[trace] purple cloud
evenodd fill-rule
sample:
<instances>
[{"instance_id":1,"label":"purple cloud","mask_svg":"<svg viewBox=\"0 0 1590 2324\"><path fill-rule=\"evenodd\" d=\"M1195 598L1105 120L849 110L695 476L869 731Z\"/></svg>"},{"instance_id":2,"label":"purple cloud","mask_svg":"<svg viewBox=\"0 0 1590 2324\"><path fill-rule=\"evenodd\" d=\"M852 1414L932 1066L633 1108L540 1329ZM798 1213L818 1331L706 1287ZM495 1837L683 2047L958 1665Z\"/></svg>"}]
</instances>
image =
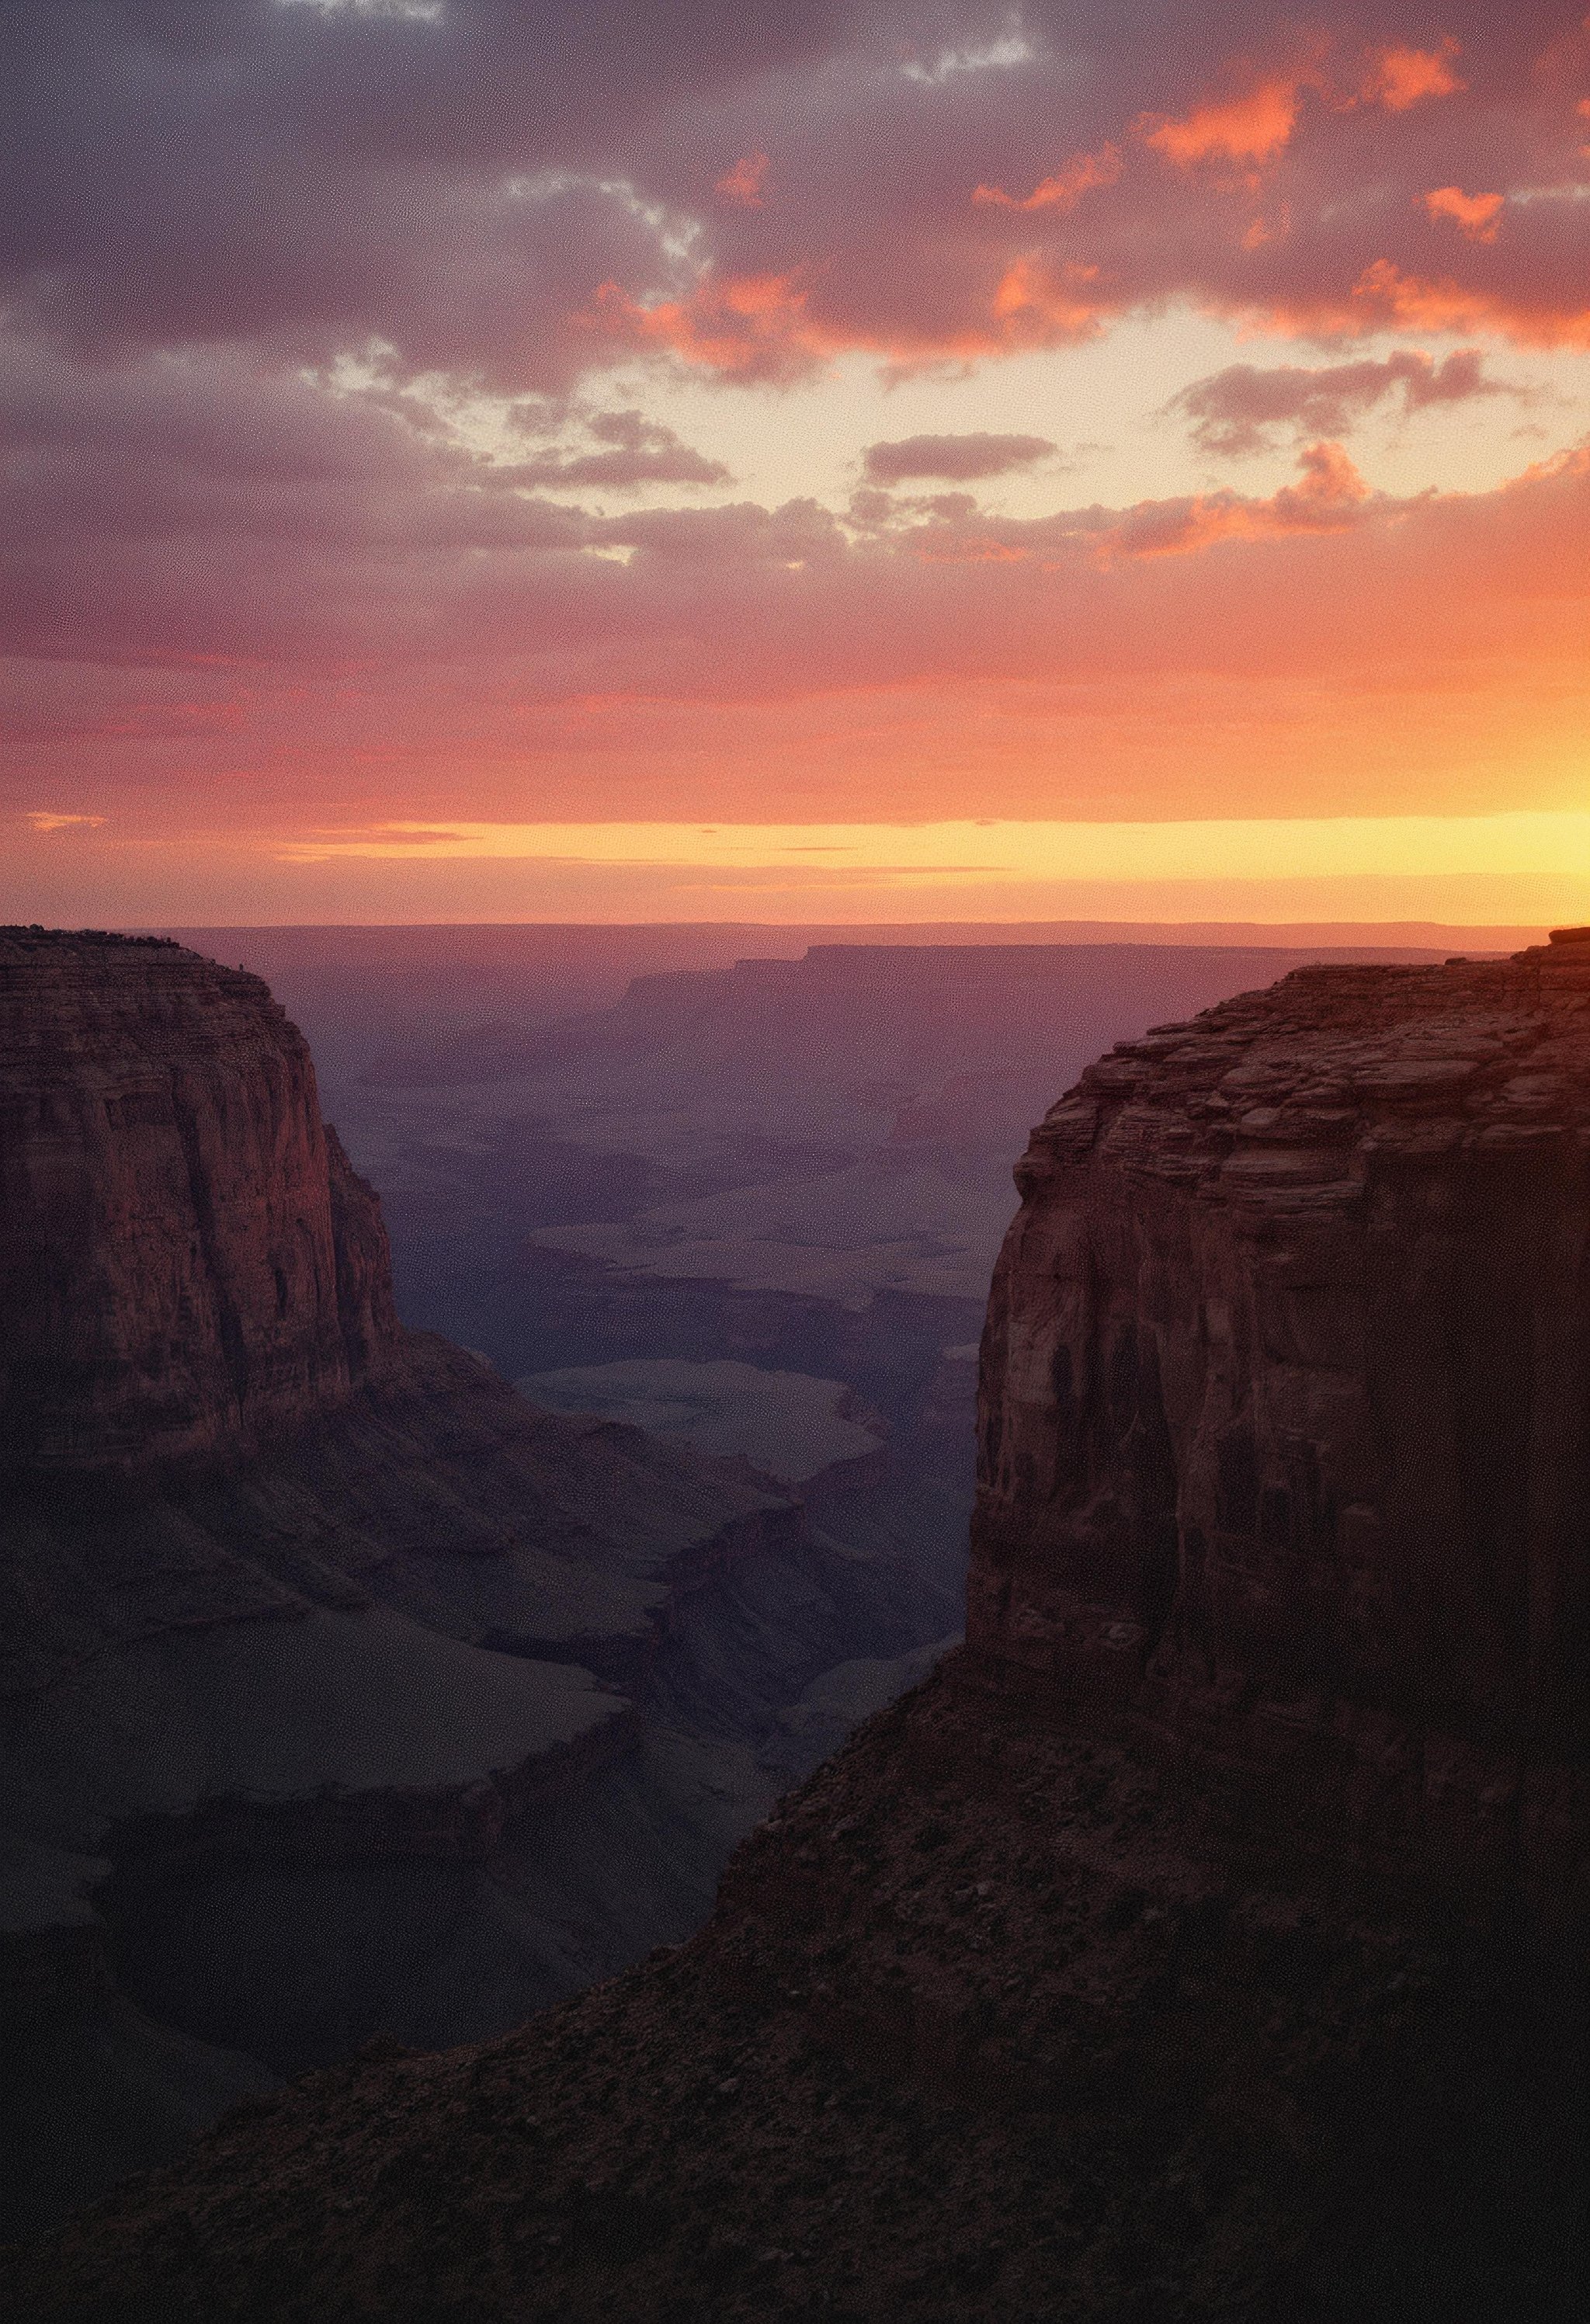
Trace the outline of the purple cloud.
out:
<instances>
[{"instance_id":1,"label":"purple cloud","mask_svg":"<svg viewBox=\"0 0 1590 2324\"><path fill-rule=\"evenodd\" d=\"M962 482L992 477L1027 468L1057 453L1059 447L1049 438L1030 435L979 432L939 435L924 434L899 440L878 442L864 448L863 471L869 484L889 485L915 478Z\"/></svg>"},{"instance_id":2,"label":"purple cloud","mask_svg":"<svg viewBox=\"0 0 1590 2324\"><path fill-rule=\"evenodd\" d=\"M1420 350L1399 350L1383 361L1368 360L1321 367L1232 365L1181 391L1164 409L1189 420L1193 440L1211 454L1238 457L1272 449L1277 429L1290 429L1299 437L1342 437L1378 405L1399 399L1404 413L1499 395L1521 395L1525 391L1486 375L1480 349L1458 349L1439 363Z\"/></svg>"},{"instance_id":3,"label":"purple cloud","mask_svg":"<svg viewBox=\"0 0 1590 2324\"><path fill-rule=\"evenodd\" d=\"M674 430L632 410L594 414L586 423L588 433L606 448L583 453L547 451L527 461L496 466L492 472L492 481L521 486L603 486L625 489L649 484L714 484L731 482L731 472L722 462L709 458L684 442Z\"/></svg>"}]
</instances>

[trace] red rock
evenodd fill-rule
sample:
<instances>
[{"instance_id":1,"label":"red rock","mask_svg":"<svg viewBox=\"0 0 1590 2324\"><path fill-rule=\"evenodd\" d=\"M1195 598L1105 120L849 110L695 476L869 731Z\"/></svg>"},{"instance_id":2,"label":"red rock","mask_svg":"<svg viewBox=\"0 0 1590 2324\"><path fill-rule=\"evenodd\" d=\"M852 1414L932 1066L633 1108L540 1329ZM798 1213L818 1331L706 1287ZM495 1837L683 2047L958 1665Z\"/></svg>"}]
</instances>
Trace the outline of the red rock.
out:
<instances>
[{"instance_id":1,"label":"red rock","mask_svg":"<svg viewBox=\"0 0 1590 2324\"><path fill-rule=\"evenodd\" d=\"M0 1296L7 1326L0 1365L0 1462L56 1471L129 1470L198 1452L246 1451L341 1402L387 1361L398 1345L383 1231L373 1198L321 1122L308 1048L260 980L160 941L14 930L0 936Z\"/></svg>"},{"instance_id":2,"label":"red rock","mask_svg":"<svg viewBox=\"0 0 1590 2324\"><path fill-rule=\"evenodd\" d=\"M1312 968L1117 1050L1089 1071L1036 1130L1016 1176L1025 1199L997 1267L985 1342L969 1639L976 1657L1055 1709L1129 1713L1198 1753L1338 1801L1363 1845L1458 1881L1516 1881L1545 1919L1584 1914L1590 1714L1590 932L1572 931L1512 961L1430 968Z\"/></svg>"}]
</instances>

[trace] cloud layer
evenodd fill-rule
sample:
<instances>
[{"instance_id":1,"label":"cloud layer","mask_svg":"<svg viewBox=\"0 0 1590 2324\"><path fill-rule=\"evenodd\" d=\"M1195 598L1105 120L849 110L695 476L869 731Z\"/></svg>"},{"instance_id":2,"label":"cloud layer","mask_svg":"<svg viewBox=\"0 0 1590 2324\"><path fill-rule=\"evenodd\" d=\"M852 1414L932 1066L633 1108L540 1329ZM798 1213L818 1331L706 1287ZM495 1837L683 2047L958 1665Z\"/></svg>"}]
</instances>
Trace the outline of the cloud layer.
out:
<instances>
[{"instance_id":1,"label":"cloud layer","mask_svg":"<svg viewBox=\"0 0 1590 2324\"><path fill-rule=\"evenodd\" d=\"M1590 33L1576 7L1337 5L1295 22L1248 0L793 0L775 12L708 0L14 0L4 19L13 115L0 191L0 383L12 440L5 611L13 679L12 813L244 826L358 815L1043 813L1090 816L1467 807L1563 794L1582 686L1589 475L1568 432L1501 492L1387 494L1354 437L1371 418L1521 426L1516 349L1590 347ZM1124 317L1194 310L1236 319L1273 348L1181 386L1167 410L1209 460L1294 463L1107 508L1071 504L1052 418L850 442L831 497L755 498L705 425L674 427L644 383L686 376L785 425L777 391L851 358L948 376L1107 336ZM1050 490L1044 514L990 512L970 487L991 482Z\"/></svg>"}]
</instances>

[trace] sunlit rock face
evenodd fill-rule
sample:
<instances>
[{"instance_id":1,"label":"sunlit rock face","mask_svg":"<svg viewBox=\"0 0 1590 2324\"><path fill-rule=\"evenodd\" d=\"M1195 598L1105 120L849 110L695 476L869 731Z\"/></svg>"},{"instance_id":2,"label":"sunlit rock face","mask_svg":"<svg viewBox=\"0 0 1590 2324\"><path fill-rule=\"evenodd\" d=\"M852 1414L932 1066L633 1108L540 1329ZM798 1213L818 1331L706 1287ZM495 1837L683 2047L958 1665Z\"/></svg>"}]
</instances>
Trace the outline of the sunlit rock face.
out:
<instances>
[{"instance_id":1,"label":"sunlit rock face","mask_svg":"<svg viewBox=\"0 0 1590 2324\"><path fill-rule=\"evenodd\" d=\"M0 1294L7 1327L0 1364L0 1460L42 1470L121 1470L218 1450L246 1450L345 1399L397 1346L384 1232L374 1200L320 1120L308 1048L260 980L160 941L13 929L0 936Z\"/></svg>"},{"instance_id":2,"label":"sunlit rock face","mask_svg":"<svg viewBox=\"0 0 1590 2324\"><path fill-rule=\"evenodd\" d=\"M1572 931L1512 960L1427 968L1312 968L1117 1050L1092 1067L1037 1129L1017 1176L1025 1198L997 1266L985 1342L969 1637L978 1660L1060 1710L1089 1705L1149 1720L1208 1759L1264 1772L1273 1798L1305 1797L1362 1850L1526 1890L1549 1918L1568 1912L1590 1795L1590 932Z\"/></svg>"}]
</instances>

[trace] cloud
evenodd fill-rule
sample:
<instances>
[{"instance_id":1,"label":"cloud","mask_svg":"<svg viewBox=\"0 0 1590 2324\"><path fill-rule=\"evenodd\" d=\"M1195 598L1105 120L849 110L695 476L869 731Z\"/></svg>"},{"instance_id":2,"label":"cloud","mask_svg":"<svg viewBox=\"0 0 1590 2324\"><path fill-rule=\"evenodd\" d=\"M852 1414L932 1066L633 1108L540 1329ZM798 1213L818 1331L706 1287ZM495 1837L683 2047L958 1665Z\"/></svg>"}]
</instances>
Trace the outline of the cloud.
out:
<instances>
[{"instance_id":1,"label":"cloud","mask_svg":"<svg viewBox=\"0 0 1590 2324\"><path fill-rule=\"evenodd\" d=\"M1339 443L1319 442L1306 447L1300 456L1300 481L1264 499L1249 499L1229 492L1140 504L1097 536L1098 550L1106 559L1186 555L1229 540L1258 541L1292 535L1339 531L1362 521L1371 498L1370 490Z\"/></svg>"},{"instance_id":2,"label":"cloud","mask_svg":"<svg viewBox=\"0 0 1590 2324\"><path fill-rule=\"evenodd\" d=\"M176 496L139 497L140 444L117 438L111 380L95 447L28 464L10 628L18 654L6 679L24 730L0 774L19 811L97 812L118 789L138 798L141 829L377 823L607 816L802 817L1016 812L1110 817L1513 806L1569 778L1585 715L1590 455L1545 463L1498 493L1395 498L1368 491L1337 447L1310 447L1297 480L1274 494L1210 493L1012 520L980 512L969 492L894 506L890 522L859 530L809 503L594 515L525 500L494 523L496 503L443 447L416 436L413 469L280 484L268 532L241 532L229 477L210 463ZM235 704L241 716L161 724L159 704ZM78 739L90 696L97 727L91 758Z\"/></svg>"},{"instance_id":3,"label":"cloud","mask_svg":"<svg viewBox=\"0 0 1590 2324\"><path fill-rule=\"evenodd\" d=\"M581 453L549 451L527 461L493 464L489 480L498 485L629 488L653 484L711 484L730 482L730 471L722 462L711 459L683 442L674 430L631 410L593 415L586 421L587 430L606 448Z\"/></svg>"},{"instance_id":4,"label":"cloud","mask_svg":"<svg viewBox=\"0 0 1590 2324\"><path fill-rule=\"evenodd\" d=\"M1400 350L1388 357L1320 367L1232 365L1179 392L1165 410L1190 420L1192 438L1207 453L1240 457L1271 449L1277 429L1288 428L1300 434L1339 436L1388 399L1399 398L1405 414L1434 406L1521 392L1517 388L1486 375L1480 349L1458 349L1439 362L1420 350Z\"/></svg>"},{"instance_id":5,"label":"cloud","mask_svg":"<svg viewBox=\"0 0 1590 2324\"><path fill-rule=\"evenodd\" d=\"M22 818L39 835L47 835L65 829L103 827L106 820L104 816L34 810L24 813Z\"/></svg>"},{"instance_id":6,"label":"cloud","mask_svg":"<svg viewBox=\"0 0 1590 2324\"><path fill-rule=\"evenodd\" d=\"M863 450L863 473L871 484L888 485L916 478L932 478L963 482L996 476L1027 467L1059 452L1055 442L1038 436L976 432L947 435L919 435L904 439L874 443Z\"/></svg>"},{"instance_id":7,"label":"cloud","mask_svg":"<svg viewBox=\"0 0 1590 2324\"><path fill-rule=\"evenodd\" d=\"M437 11L150 0L11 0L14 126L0 154L0 289L16 336L0 355L17 439L5 609L25 732L1 775L21 811L97 811L108 783L226 821L280 801L358 799L360 819L524 811L526 797L753 809L767 785L911 805L933 788L1117 811L1249 790L1259 802L1421 781L1448 799L1569 763L1567 700L1583 680L1585 472L1558 463L1498 492L1407 503L1364 488L1340 448L1361 419L1496 394L1494 342L1590 347L1581 240L1587 34L1559 0L1452 0L1433 19L1330 0L1300 34L1260 0L792 0L775 12L686 0L446 0ZM1180 309L1306 341L1306 359L1232 366L1177 401L1207 450L1300 440L1307 463L1280 493L1210 493L1006 520L950 488L909 499L865 484L845 521L809 501L700 505L725 478L706 424L687 443L650 416L648 371L688 375L786 425L776 390L843 359L952 373ZM777 198L746 202L712 189L774 153Z\"/></svg>"},{"instance_id":8,"label":"cloud","mask_svg":"<svg viewBox=\"0 0 1590 2324\"><path fill-rule=\"evenodd\" d=\"M1107 142L1095 153L1074 154L1058 173L1043 178L1028 196L1017 199L997 186L979 184L974 189L973 202L1001 207L1029 213L1052 208L1063 214L1072 209L1084 193L1095 188L1113 185L1120 177L1122 163L1118 148Z\"/></svg>"},{"instance_id":9,"label":"cloud","mask_svg":"<svg viewBox=\"0 0 1590 2324\"><path fill-rule=\"evenodd\" d=\"M707 270L685 296L641 302L611 279L598 286L587 319L593 337L631 350L668 350L690 366L739 381L792 381L812 373L843 340L817 323L808 311L808 294L797 272L718 277Z\"/></svg>"},{"instance_id":10,"label":"cloud","mask_svg":"<svg viewBox=\"0 0 1590 2324\"><path fill-rule=\"evenodd\" d=\"M1422 204L1431 219L1451 218L1468 239L1487 243L1496 241L1498 222L1506 198L1498 191L1468 196L1457 186L1446 186L1425 192Z\"/></svg>"},{"instance_id":11,"label":"cloud","mask_svg":"<svg viewBox=\"0 0 1590 2324\"><path fill-rule=\"evenodd\" d=\"M1364 96L1394 113L1402 113L1427 98L1445 97L1463 90L1467 85L1453 72L1451 61L1459 52L1459 42L1448 36L1435 51L1403 46L1388 47L1378 53L1365 78Z\"/></svg>"},{"instance_id":12,"label":"cloud","mask_svg":"<svg viewBox=\"0 0 1590 2324\"><path fill-rule=\"evenodd\" d=\"M1144 141L1181 168L1210 159L1257 161L1272 159L1287 144L1296 124L1301 103L1301 84L1297 78L1275 78L1262 81L1238 96L1201 105L1182 119L1155 119L1144 115L1137 125Z\"/></svg>"},{"instance_id":13,"label":"cloud","mask_svg":"<svg viewBox=\"0 0 1590 2324\"><path fill-rule=\"evenodd\" d=\"M715 181L714 191L721 199L739 208L763 208L766 181L770 165L769 158L764 152L742 155L726 173Z\"/></svg>"},{"instance_id":14,"label":"cloud","mask_svg":"<svg viewBox=\"0 0 1590 2324\"><path fill-rule=\"evenodd\" d=\"M1550 347L1590 347L1590 300L1566 306L1545 304L1532 313L1518 311L1521 303L1503 287L1466 283L1449 273L1437 280L1405 271L1391 259L1378 258L1366 267L1351 290L1349 309L1319 315L1320 323L1343 330L1402 329L1422 333L1496 333L1526 346Z\"/></svg>"},{"instance_id":15,"label":"cloud","mask_svg":"<svg viewBox=\"0 0 1590 2324\"><path fill-rule=\"evenodd\" d=\"M183 0L12 0L16 119L5 150L0 283L20 318L102 359L142 346L243 346L281 365L380 358L394 383L419 376L554 394L641 355L746 383L800 376L853 349L896 366L986 358L1075 338L1177 300L1300 333L1450 327L1574 345L1587 308L1569 204L1510 206L1504 269L1481 235L1446 235L1451 254L1431 281L1428 189L1561 187L1583 173L1577 100L1590 42L1551 0L1450 0L1443 39L1397 44L1378 15L1333 4L1305 37L1254 0L1170 0L1146 21L1134 0L1044 0L1015 16L981 0L793 0L780 11L725 11L716 0L450 1L431 22L350 6L206 8ZM760 161L779 154L779 200L766 203ZM1382 268L1422 291L1391 300Z\"/></svg>"},{"instance_id":16,"label":"cloud","mask_svg":"<svg viewBox=\"0 0 1590 2324\"><path fill-rule=\"evenodd\" d=\"M959 75L1006 71L1032 63L1034 53L1022 29L1018 14L1011 14L1001 31L982 42L972 42L959 47L942 47L930 59L918 55L908 57L898 69L905 78L928 88L937 88Z\"/></svg>"}]
</instances>

